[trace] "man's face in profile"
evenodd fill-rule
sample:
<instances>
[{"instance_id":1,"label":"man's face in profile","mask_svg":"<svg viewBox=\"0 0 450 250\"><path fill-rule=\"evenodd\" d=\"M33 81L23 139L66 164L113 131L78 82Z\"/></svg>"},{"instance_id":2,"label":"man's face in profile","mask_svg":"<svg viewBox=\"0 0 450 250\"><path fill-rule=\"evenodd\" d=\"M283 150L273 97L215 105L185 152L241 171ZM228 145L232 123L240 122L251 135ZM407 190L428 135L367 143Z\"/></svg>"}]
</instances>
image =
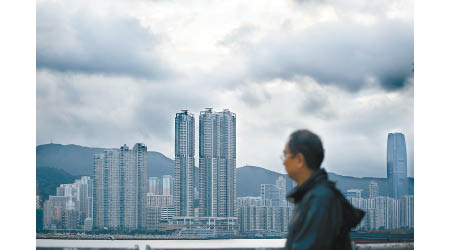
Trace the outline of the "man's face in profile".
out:
<instances>
[{"instance_id":1,"label":"man's face in profile","mask_svg":"<svg viewBox=\"0 0 450 250\"><path fill-rule=\"evenodd\" d=\"M295 180L295 176L297 176L298 170L298 163L296 157L293 155L292 154L288 146L286 145L283 151L283 155L282 160L283 158L283 165L284 165L289 177L294 180Z\"/></svg>"}]
</instances>

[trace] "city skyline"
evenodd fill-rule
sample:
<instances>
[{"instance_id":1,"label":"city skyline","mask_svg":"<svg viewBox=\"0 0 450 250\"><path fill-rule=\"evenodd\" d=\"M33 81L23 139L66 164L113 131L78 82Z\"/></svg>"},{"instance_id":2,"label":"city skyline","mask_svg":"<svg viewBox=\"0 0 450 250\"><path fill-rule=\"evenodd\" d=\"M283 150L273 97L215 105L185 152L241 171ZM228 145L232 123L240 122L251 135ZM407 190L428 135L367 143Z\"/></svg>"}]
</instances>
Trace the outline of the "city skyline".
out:
<instances>
[{"instance_id":1,"label":"city skyline","mask_svg":"<svg viewBox=\"0 0 450 250\"><path fill-rule=\"evenodd\" d=\"M146 160L147 147L141 143L136 143L132 151L125 145L118 150L110 149L94 155L93 198L89 203L89 176L83 176L73 184L61 184L56 190L56 196L51 195L44 203L44 229L53 230L61 229L134 230L158 231L182 225L179 235L193 235L206 236L210 238L227 235L236 235L238 229L241 233L250 235L281 236L285 235L293 204L286 201L286 176L280 176L272 183L260 183L260 195L256 197L236 197L236 172L235 159L236 137L235 133L236 115L227 109L215 113L211 107L199 114L199 179L195 182L193 165L195 154L195 117L185 109L175 115L175 163L174 178L165 174L161 178L152 176L147 177ZM388 133L387 171L388 191L386 196L379 195L378 182L372 181L368 184L369 198L363 198L362 189L348 189L344 192L347 199L355 206L364 210L367 214L356 229L371 230L408 230L414 228L414 196L409 194L406 187L401 187L401 181L407 174L401 169L406 169L405 140L403 134L394 134ZM169 191L173 178L173 196ZM216 232L216 225L223 229ZM92 203L92 218L89 210ZM199 195L195 189L199 187Z\"/></svg>"},{"instance_id":2,"label":"city skyline","mask_svg":"<svg viewBox=\"0 0 450 250\"><path fill-rule=\"evenodd\" d=\"M197 115L206 107L228 108L241 116L235 132L239 140L237 150L237 166L256 165L278 172L284 172L278 157L289 134L296 129L307 128L321 136L326 150L324 165L330 171L353 176L385 176L384 166L385 144L383 136L390 132L403 132L407 138L408 176L414 176L414 52L413 2L400 0L375 2L366 0L349 5L341 1L261 1L255 2L227 1L203 1L191 0L189 4L176 1L148 1L144 2L100 1L95 5L83 0L58 2L42 0L36 3L36 140L38 145L51 142L109 148L125 143L141 141L167 156L174 156L172 115L185 107Z\"/></svg>"},{"instance_id":3,"label":"city skyline","mask_svg":"<svg viewBox=\"0 0 450 250\"><path fill-rule=\"evenodd\" d=\"M261 185L260 196L245 196L237 197L237 222L239 226L239 231L245 234L256 236L261 234L269 236L281 236L287 231L287 222L292 210L292 203L287 203L284 199L286 177L280 176L274 181L275 185L267 183ZM396 230L401 229L406 230L414 228L414 196L409 194L395 199L389 195L378 195L378 185L376 181L372 181L368 184L371 195L367 198L362 198L362 189L348 189L345 193L346 198L355 206L366 211L366 215L356 230ZM92 197L88 194L92 193L90 183L92 183L89 176L83 176L72 184L62 184L56 188L56 196L51 196L43 204L44 210L43 225L45 229L50 230L67 229L92 231L92 217L91 213ZM149 189L146 195L146 205L147 231L160 230L160 226L165 227L163 222L184 220L193 217L184 217L176 218L173 203L173 196L162 194L162 189L153 194L149 184ZM204 222L214 219L220 219L220 217L203 217L196 213L195 217ZM203 231L198 231L197 234L210 237L215 236ZM171 179L171 175L164 175L162 179ZM87 202L88 208L82 205ZM105 152L105 156L112 152ZM228 218L234 221L236 218Z\"/></svg>"}]
</instances>

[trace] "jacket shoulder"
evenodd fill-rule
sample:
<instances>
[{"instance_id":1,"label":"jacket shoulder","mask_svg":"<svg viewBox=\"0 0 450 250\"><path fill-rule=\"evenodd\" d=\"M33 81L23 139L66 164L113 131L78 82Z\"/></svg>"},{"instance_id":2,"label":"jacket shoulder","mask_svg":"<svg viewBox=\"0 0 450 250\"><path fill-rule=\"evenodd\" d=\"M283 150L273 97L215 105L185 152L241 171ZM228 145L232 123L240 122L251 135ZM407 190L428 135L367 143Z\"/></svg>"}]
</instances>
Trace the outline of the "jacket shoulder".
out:
<instances>
[{"instance_id":1,"label":"jacket shoulder","mask_svg":"<svg viewBox=\"0 0 450 250\"><path fill-rule=\"evenodd\" d=\"M336 199L338 195L334 189L325 183L318 183L310 190L309 195L321 200L331 200Z\"/></svg>"}]
</instances>

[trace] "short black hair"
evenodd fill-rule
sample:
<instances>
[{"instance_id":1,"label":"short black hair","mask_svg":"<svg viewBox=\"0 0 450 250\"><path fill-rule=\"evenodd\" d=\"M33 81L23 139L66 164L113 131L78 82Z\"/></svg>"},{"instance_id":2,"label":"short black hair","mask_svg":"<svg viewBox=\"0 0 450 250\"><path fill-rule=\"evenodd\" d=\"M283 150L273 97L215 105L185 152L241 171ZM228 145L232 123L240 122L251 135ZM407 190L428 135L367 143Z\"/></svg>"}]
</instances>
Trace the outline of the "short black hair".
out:
<instances>
[{"instance_id":1,"label":"short black hair","mask_svg":"<svg viewBox=\"0 0 450 250\"><path fill-rule=\"evenodd\" d=\"M314 171L320 169L321 164L324 158L324 151L320 137L308 130L304 129L305 130L298 130L293 132L289 137L288 144L287 142L288 147L293 157L299 153L302 153L309 169L314 170Z\"/></svg>"}]
</instances>

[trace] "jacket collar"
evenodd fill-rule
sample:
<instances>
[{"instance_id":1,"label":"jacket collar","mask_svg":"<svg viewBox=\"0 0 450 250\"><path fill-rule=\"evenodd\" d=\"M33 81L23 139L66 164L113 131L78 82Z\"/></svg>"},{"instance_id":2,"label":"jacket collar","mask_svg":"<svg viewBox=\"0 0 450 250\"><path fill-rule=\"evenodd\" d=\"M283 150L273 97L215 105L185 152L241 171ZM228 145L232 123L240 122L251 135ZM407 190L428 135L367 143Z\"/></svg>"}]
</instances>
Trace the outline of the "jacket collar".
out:
<instances>
[{"instance_id":1,"label":"jacket collar","mask_svg":"<svg viewBox=\"0 0 450 250\"><path fill-rule=\"evenodd\" d=\"M321 182L325 182L331 188L336 192L338 198L343 206L344 227L346 232L350 231L350 229L358 225L362 219L365 213L363 210L359 209L353 207L341 193L340 191L335 188L335 184L333 182L329 182L326 171L323 169L315 171L301 186L298 186L291 191L287 197L288 199L292 199L295 203L300 201L308 191L314 187L317 183Z\"/></svg>"},{"instance_id":2,"label":"jacket collar","mask_svg":"<svg viewBox=\"0 0 450 250\"><path fill-rule=\"evenodd\" d=\"M293 199L295 203L296 202L302 199L305 194L317 183L328 180L328 176L325 170L321 168L321 169L318 170L312 173L310 177L300 186L295 187L287 196L288 199Z\"/></svg>"}]
</instances>

